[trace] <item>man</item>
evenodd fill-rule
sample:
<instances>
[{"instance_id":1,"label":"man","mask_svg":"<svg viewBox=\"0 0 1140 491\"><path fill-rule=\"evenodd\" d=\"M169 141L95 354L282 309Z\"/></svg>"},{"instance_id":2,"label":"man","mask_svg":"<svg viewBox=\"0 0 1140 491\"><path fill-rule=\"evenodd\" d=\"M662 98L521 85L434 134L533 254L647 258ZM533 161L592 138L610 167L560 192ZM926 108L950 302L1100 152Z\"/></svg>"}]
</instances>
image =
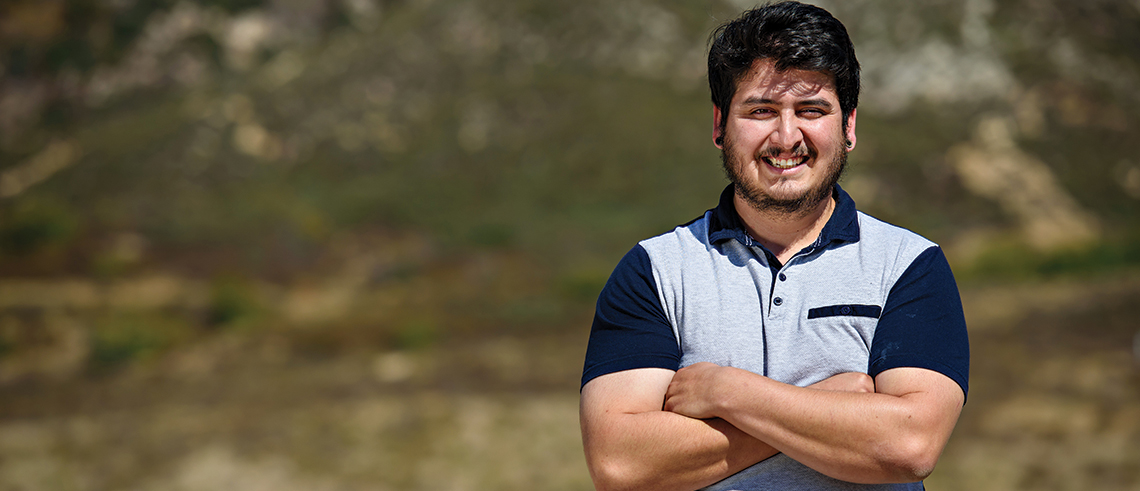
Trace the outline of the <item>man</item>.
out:
<instances>
[{"instance_id":1,"label":"man","mask_svg":"<svg viewBox=\"0 0 1140 491\"><path fill-rule=\"evenodd\" d=\"M958 290L941 249L926 239L858 212L851 198L836 184L854 145L860 70L846 29L826 11L793 1L752 9L716 31L708 58L714 121L713 137L730 181L716 208L668 233L641 242L621 260L600 296L586 356L581 399L581 421L587 461L597 489L671 490L922 489L956 423L967 393L968 343Z\"/></svg>"}]
</instances>

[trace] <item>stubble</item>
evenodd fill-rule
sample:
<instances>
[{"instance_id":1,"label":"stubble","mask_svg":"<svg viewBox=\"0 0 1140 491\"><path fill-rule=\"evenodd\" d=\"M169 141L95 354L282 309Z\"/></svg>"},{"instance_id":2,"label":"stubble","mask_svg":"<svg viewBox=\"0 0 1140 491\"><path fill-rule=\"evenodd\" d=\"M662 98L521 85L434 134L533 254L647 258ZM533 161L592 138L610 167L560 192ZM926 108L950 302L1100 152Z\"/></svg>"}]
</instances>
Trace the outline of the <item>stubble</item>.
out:
<instances>
[{"instance_id":1,"label":"stubble","mask_svg":"<svg viewBox=\"0 0 1140 491\"><path fill-rule=\"evenodd\" d=\"M726 176L734 186L736 194L740 196L753 208L760 213L781 216L792 219L801 218L811 213L818 205L831 196L832 190L842 176L847 163L847 149L841 149L839 153L828 165L828 172L818 185L805 191L798 196L787 198L779 198L769 195L757 185L745 179L741 171L744 163L735 161L734 142L730 139L726 138L721 150L722 165ZM758 156L757 161L764 165Z\"/></svg>"}]
</instances>

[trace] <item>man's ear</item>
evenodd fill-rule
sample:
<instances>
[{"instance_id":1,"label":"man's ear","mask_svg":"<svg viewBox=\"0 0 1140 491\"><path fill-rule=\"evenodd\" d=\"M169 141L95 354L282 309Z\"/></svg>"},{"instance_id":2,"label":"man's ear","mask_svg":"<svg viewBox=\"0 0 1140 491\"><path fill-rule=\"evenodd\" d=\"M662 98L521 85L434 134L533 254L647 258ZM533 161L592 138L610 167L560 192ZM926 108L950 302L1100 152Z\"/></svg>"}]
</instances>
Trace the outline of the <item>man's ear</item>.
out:
<instances>
[{"instance_id":1,"label":"man's ear","mask_svg":"<svg viewBox=\"0 0 1140 491\"><path fill-rule=\"evenodd\" d=\"M854 149L857 140L855 131L856 123L857 109L853 109L849 117L847 118L846 125L845 135L847 147L847 151L850 151Z\"/></svg>"},{"instance_id":2,"label":"man's ear","mask_svg":"<svg viewBox=\"0 0 1140 491\"><path fill-rule=\"evenodd\" d=\"M718 148L723 149L724 139L723 115L721 112L720 108L714 105L713 109L714 117L713 139L714 145Z\"/></svg>"}]
</instances>

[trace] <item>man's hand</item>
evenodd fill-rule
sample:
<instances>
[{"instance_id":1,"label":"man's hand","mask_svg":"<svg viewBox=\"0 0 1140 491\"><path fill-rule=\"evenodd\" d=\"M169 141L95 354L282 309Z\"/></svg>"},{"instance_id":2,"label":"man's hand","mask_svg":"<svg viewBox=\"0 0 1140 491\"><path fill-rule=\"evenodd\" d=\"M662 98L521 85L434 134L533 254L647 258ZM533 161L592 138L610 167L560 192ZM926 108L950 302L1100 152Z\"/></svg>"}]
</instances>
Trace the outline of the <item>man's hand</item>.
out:
<instances>
[{"instance_id":1,"label":"man's hand","mask_svg":"<svg viewBox=\"0 0 1140 491\"><path fill-rule=\"evenodd\" d=\"M868 374L860 372L848 372L835 375L824 380L808 386L810 388L833 391L844 392L871 393L876 391L874 381Z\"/></svg>"},{"instance_id":2,"label":"man's hand","mask_svg":"<svg viewBox=\"0 0 1140 491\"><path fill-rule=\"evenodd\" d=\"M663 409L686 416L699 419L707 419L716 417L720 394L731 391L731 387L726 387L718 378L725 370L737 370L733 368L720 366L707 362L701 362L679 369L674 375L666 391Z\"/></svg>"}]
</instances>

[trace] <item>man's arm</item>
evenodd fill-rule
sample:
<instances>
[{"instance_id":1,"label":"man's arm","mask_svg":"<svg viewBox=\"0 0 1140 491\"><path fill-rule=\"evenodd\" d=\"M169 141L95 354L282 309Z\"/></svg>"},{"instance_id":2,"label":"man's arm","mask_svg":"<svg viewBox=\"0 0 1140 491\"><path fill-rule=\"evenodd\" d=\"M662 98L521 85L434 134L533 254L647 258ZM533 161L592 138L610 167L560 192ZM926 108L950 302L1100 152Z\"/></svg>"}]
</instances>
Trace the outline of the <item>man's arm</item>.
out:
<instances>
[{"instance_id":1,"label":"man's arm","mask_svg":"<svg viewBox=\"0 0 1140 491\"><path fill-rule=\"evenodd\" d=\"M674 371L650 368L618 372L593 379L583 387L580 412L584 446L591 475L598 490L624 489L693 490L719 481L777 453L771 446L741 431L722 419L701 420L662 410L662 403ZM859 373L838 374L811 387L816 390L873 392L873 383L868 375Z\"/></svg>"},{"instance_id":2,"label":"man's arm","mask_svg":"<svg viewBox=\"0 0 1140 491\"><path fill-rule=\"evenodd\" d=\"M584 446L591 475L598 490L633 489L690 491L712 484L776 453L773 448L735 428L721 419L700 420L661 410L664 396L674 371L650 368L618 372L596 378L585 385L582 390L580 413Z\"/></svg>"},{"instance_id":3,"label":"man's arm","mask_svg":"<svg viewBox=\"0 0 1140 491\"><path fill-rule=\"evenodd\" d=\"M695 418L721 418L743 431L770 444L782 453L828 476L851 482L871 483L920 481L931 472L955 425L964 402L964 394L957 383L938 372L917 368L896 368L882 372L875 379L875 393L851 393L815 391L784 384L743 370L704 363L683 368L676 373L668 387L664 409Z\"/></svg>"},{"instance_id":4,"label":"man's arm","mask_svg":"<svg viewBox=\"0 0 1140 491\"><path fill-rule=\"evenodd\" d=\"M950 267L939 247L931 246L916 257L891 288L878 322L871 348L869 368L875 375L875 393L853 394L811 392L747 372L708 364L696 364L678 371L668 391L665 408L693 417L721 417L738 428L766 442L793 459L831 477L852 482L892 482L921 480L931 472L957 421L967 392L969 357L968 337L957 289Z\"/></svg>"}]
</instances>

